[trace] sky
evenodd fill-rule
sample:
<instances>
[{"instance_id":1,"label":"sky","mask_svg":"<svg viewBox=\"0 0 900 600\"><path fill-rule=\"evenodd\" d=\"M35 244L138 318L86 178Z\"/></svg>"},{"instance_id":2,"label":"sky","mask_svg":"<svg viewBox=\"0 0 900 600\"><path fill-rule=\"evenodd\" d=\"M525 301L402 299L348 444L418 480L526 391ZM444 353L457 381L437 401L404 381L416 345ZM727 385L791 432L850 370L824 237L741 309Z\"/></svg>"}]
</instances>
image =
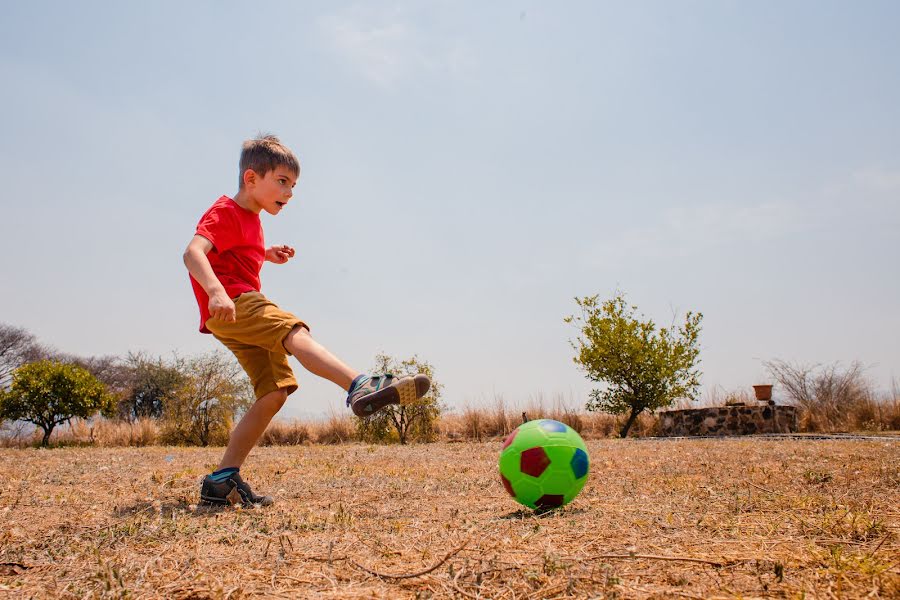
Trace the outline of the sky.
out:
<instances>
[{"instance_id":1,"label":"sky","mask_svg":"<svg viewBox=\"0 0 900 600\"><path fill-rule=\"evenodd\" d=\"M218 342L198 332L198 313L181 256L201 215L217 197L236 193L240 144L260 131L275 133L299 155L303 170L292 203L276 217L262 215L267 243L294 245L298 255L287 265L266 264L261 277L266 295L310 324L315 339L358 370L370 369L378 352L430 361L452 410L496 402L583 404L592 386L572 360L574 297L624 292L641 314L667 325L690 310L704 313L700 358L704 393L745 390L768 379L763 361L777 359L806 364L861 361L874 387L887 390L900 375L900 74L900 4L890 1L468 2L424 2L5 2L0 27L0 203L0 321L22 327L61 351L82 355L191 355L215 350ZM280 416L305 417L343 411L341 390L294 365L301 384Z\"/></svg>"}]
</instances>

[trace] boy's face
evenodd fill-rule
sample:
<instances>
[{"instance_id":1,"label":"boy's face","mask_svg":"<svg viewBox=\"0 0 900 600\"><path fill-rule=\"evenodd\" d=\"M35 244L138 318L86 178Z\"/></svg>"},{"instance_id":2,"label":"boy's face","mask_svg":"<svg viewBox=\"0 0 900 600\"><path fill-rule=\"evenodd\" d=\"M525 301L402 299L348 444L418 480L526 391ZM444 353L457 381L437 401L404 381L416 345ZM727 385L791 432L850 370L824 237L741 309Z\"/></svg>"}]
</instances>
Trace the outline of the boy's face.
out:
<instances>
[{"instance_id":1,"label":"boy's face","mask_svg":"<svg viewBox=\"0 0 900 600\"><path fill-rule=\"evenodd\" d=\"M260 177L257 173L250 171L245 175L245 184L248 188L249 195L256 207L276 216L291 198L293 194L292 190L296 183L297 177L290 169L280 166Z\"/></svg>"}]
</instances>

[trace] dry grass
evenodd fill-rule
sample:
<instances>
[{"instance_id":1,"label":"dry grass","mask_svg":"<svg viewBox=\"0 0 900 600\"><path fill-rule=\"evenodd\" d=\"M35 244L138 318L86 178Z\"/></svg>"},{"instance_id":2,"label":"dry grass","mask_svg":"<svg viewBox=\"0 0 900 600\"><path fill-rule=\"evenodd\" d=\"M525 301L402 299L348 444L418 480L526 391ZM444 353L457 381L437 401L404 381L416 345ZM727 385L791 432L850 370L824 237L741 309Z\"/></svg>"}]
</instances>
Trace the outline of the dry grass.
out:
<instances>
[{"instance_id":1,"label":"dry grass","mask_svg":"<svg viewBox=\"0 0 900 600\"><path fill-rule=\"evenodd\" d=\"M541 516L522 510L506 495L495 474L499 442L376 447L357 444L256 448L243 470L258 489L275 494L278 502L265 510L197 509L198 479L216 464L222 448L81 448L0 450L0 595L37 598L444 598L735 598L739 597L896 598L900 593L900 443L884 441L659 441L603 440L588 442L592 457L591 478L580 496L567 508Z\"/></svg>"},{"instance_id":2,"label":"dry grass","mask_svg":"<svg viewBox=\"0 0 900 600\"><path fill-rule=\"evenodd\" d=\"M161 425L159 421L147 417L131 422L99 418L90 422L80 419L73 419L71 423L55 428L50 439L51 445L65 445L115 447L127 446L140 447L159 444L161 437ZM0 447L25 447L38 445L42 437L40 432L32 425L25 423L16 423L8 426L0 437Z\"/></svg>"}]
</instances>

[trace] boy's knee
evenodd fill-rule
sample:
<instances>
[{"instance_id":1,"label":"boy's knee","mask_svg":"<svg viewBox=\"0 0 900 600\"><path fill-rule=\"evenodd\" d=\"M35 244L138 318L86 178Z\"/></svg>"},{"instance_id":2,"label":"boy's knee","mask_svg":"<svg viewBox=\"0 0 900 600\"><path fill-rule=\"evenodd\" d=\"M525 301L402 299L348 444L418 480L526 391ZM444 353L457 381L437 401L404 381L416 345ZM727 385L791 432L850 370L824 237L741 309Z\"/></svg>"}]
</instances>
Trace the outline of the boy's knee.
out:
<instances>
[{"instance_id":1,"label":"boy's knee","mask_svg":"<svg viewBox=\"0 0 900 600\"><path fill-rule=\"evenodd\" d=\"M283 342L283 345L288 352L291 353L292 348L295 348L303 343L304 341L312 339L308 328L303 324L297 324L285 338Z\"/></svg>"},{"instance_id":2,"label":"boy's knee","mask_svg":"<svg viewBox=\"0 0 900 600\"><path fill-rule=\"evenodd\" d=\"M261 397L257 401L257 403L261 403L272 412L278 412L286 402L288 395L287 390L280 389L269 393Z\"/></svg>"}]
</instances>

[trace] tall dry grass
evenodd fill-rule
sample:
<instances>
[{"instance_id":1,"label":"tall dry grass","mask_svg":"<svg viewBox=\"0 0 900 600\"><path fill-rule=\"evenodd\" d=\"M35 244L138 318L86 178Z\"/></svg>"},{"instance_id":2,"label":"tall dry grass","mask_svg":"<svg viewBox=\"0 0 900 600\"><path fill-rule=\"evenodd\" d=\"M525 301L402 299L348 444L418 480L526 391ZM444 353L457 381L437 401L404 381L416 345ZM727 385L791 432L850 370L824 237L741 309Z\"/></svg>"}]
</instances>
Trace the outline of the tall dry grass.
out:
<instances>
[{"instance_id":1,"label":"tall dry grass","mask_svg":"<svg viewBox=\"0 0 900 600\"><path fill-rule=\"evenodd\" d=\"M465 442L503 439L525 420L548 418L566 423L588 440L618 437L626 417L586 411L579 408L574 400L558 396L551 401L538 394L521 403L509 402L499 395L485 405L468 405L459 411L446 411L436 422L437 440ZM889 393L877 394L868 389L838 403L839 411L817 412L814 406L800 406L798 424L800 432L877 432L900 431L900 386L895 380ZM161 422L146 417L132 422L97 418L88 420L76 419L55 429L50 439L52 446L144 447L163 444ZM359 441L354 417L333 412L324 421L274 420L264 433L258 445L271 446L313 444L338 444ZM0 447L26 447L39 445L42 433L29 423L6 423L0 429ZM749 395L719 389L711 391L697 403L678 402L671 408L678 409L725 405L729 400L749 400ZM629 434L635 438L656 435L658 416L643 412L634 423Z\"/></svg>"},{"instance_id":2,"label":"tall dry grass","mask_svg":"<svg viewBox=\"0 0 900 600\"><path fill-rule=\"evenodd\" d=\"M354 418L348 415L339 415L332 410L326 420L315 424L315 432L314 436L316 443L323 444L339 444L347 442L357 441L356 438L357 431Z\"/></svg>"},{"instance_id":3,"label":"tall dry grass","mask_svg":"<svg viewBox=\"0 0 900 600\"><path fill-rule=\"evenodd\" d=\"M310 424L295 419L290 421L274 420L265 431L258 445L263 446L279 446L309 444L313 442L313 433Z\"/></svg>"},{"instance_id":4,"label":"tall dry grass","mask_svg":"<svg viewBox=\"0 0 900 600\"><path fill-rule=\"evenodd\" d=\"M441 439L451 441L480 441L504 438L514 429L527 420L544 419L553 419L567 424L588 439L616 437L625 423L626 417L586 411L577 407L577 403L571 398L557 397L548 402L541 393L530 397L524 403L509 403L501 396L496 396L491 403L480 406L467 405L461 412L449 412L441 415L438 424ZM652 435L656 428L656 416L642 413L629 431L631 436L643 436Z\"/></svg>"},{"instance_id":5,"label":"tall dry grass","mask_svg":"<svg viewBox=\"0 0 900 600\"><path fill-rule=\"evenodd\" d=\"M149 418L141 418L132 422L100 418L88 419L73 419L68 423L56 427L50 436L50 444L54 446L66 446L77 445L107 447L138 447L158 445L160 441L161 426L159 421ZM17 423L8 427L0 439L0 446L11 447L23 447L39 445L42 437L42 431L26 423Z\"/></svg>"}]
</instances>

